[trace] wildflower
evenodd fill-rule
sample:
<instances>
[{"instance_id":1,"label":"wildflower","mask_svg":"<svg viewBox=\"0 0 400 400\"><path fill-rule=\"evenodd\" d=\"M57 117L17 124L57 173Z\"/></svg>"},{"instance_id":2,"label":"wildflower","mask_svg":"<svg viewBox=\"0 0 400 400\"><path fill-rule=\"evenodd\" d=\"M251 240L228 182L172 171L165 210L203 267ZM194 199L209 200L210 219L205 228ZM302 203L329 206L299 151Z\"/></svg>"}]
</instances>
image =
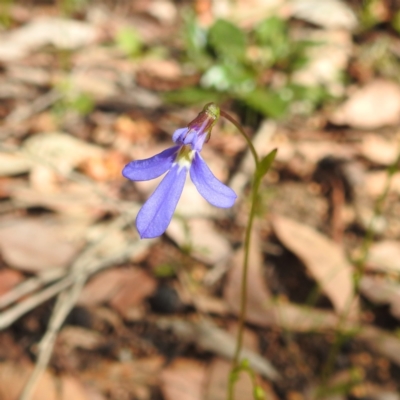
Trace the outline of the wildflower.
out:
<instances>
[{"instance_id":1,"label":"wildflower","mask_svg":"<svg viewBox=\"0 0 400 400\"><path fill-rule=\"evenodd\" d=\"M186 127L175 131L172 138L177 145L167 149L160 153L148 159L133 161L126 165L122 172L123 176L133 181L142 181L154 179L169 171L159 185L140 210L136 219L136 225L141 238L151 238L159 236L166 230L171 220L182 192L188 170L192 180L200 194L212 205L222 208L227 208L233 205L237 197L234 191L218 180L212 173L200 155L204 143L209 140L212 128L219 117L219 108L211 102L204 107L203 111Z\"/></svg>"}]
</instances>

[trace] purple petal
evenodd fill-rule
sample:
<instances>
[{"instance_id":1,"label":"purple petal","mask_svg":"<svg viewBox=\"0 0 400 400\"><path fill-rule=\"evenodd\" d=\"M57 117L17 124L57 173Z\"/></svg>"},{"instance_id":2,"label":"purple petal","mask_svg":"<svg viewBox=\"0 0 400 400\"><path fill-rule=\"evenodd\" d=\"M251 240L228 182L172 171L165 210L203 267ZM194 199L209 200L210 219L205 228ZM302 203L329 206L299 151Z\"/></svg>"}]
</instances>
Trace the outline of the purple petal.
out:
<instances>
[{"instance_id":1,"label":"purple petal","mask_svg":"<svg viewBox=\"0 0 400 400\"><path fill-rule=\"evenodd\" d=\"M198 153L196 151L190 170L190 177L200 194L211 204L217 207L224 208L232 207L237 197L234 191L225 185L216 178Z\"/></svg>"},{"instance_id":2,"label":"purple petal","mask_svg":"<svg viewBox=\"0 0 400 400\"><path fill-rule=\"evenodd\" d=\"M184 143L183 140L185 137L188 131L188 127L184 127L186 128L180 128L176 130L173 134L172 138L174 142L178 142L183 144Z\"/></svg>"},{"instance_id":3,"label":"purple petal","mask_svg":"<svg viewBox=\"0 0 400 400\"><path fill-rule=\"evenodd\" d=\"M151 238L159 236L164 233L171 220L182 192L185 183L187 168L180 168L178 164L175 164L170 170L153 193L140 210L136 219L136 226L139 232L141 238Z\"/></svg>"},{"instance_id":4,"label":"purple petal","mask_svg":"<svg viewBox=\"0 0 400 400\"><path fill-rule=\"evenodd\" d=\"M122 172L123 176L133 181L141 181L150 180L160 176L164 173L170 169L175 159L176 154L180 147L181 146L174 146L174 147L167 149L160 153L150 158L142 160L133 161L125 166Z\"/></svg>"}]
</instances>

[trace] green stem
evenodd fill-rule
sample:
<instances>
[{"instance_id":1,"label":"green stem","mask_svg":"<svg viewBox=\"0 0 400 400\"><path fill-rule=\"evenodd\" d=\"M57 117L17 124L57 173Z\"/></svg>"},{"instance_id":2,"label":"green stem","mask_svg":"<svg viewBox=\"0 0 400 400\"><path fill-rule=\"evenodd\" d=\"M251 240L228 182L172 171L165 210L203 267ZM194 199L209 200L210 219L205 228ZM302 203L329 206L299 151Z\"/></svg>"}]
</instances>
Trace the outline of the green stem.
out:
<instances>
[{"instance_id":1,"label":"green stem","mask_svg":"<svg viewBox=\"0 0 400 400\"><path fill-rule=\"evenodd\" d=\"M237 375L241 369L239 365L240 361L240 357L243 341L244 328L246 317L247 294L248 268L250 249L251 236L254 219L256 212L256 206L258 191L262 180L258 177L257 172L260 162L255 147L238 122L233 119L230 115L221 110L221 116L229 120L239 131L245 139L253 156L256 166L254 174L251 198L251 207L249 217L246 228L244 243L244 256L242 274L241 287L240 306L236 347L233 359L228 388L228 400L234 400L234 387Z\"/></svg>"},{"instance_id":2,"label":"green stem","mask_svg":"<svg viewBox=\"0 0 400 400\"><path fill-rule=\"evenodd\" d=\"M239 131L246 141L249 148L255 161L256 166L256 170L257 169L259 162L259 158L256 151L254 146L251 140L248 136L244 131L240 124L233 118L228 114L222 110L220 110L220 115L230 121Z\"/></svg>"}]
</instances>

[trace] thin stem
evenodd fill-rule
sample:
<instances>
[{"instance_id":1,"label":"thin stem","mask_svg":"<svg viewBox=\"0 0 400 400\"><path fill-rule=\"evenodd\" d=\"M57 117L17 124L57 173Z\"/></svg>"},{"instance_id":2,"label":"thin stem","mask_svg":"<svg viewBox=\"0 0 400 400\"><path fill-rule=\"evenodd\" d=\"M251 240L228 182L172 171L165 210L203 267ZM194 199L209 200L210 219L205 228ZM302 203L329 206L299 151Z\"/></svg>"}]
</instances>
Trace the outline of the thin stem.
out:
<instances>
[{"instance_id":1,"label":"thin stem","mask_svg":"<svg viewBox=\"0 0 400 400\"><path fill-rule=\"evenodd\" d=\"M253 157L255 161L256 166L258 166L259 162L259 158L256 151L254 146L251 140L248 136L244 131L240 124L232 117L224 111L220 109L220 115L230 121L239 131L242 135L246 141L248 145Z\"/></svg>"},{"instance_id":2,"label":"thin stem","mask_svg":"<svg viewBox=\"0 0 400 400\"><path fill-rule=\"evenodd\" d=\"M243 341L244 328L246 317L248 270L251 236L254 219L256 212L256 205L258 192L261 181L257 175L258 168L260 163L258 155L252 142L238 122L221 109L220 115L230 121L239 131L245 139L248 145L254 159L256 168L255 169L251 197L251 207L249 217L246 228L244 244L244 256L242 274L241 286L240 307L236 345L228 387L228 400L234 400L234 386L237 374L240 372L241 368L239 367L240 357Z\"/></svg>"},{"instance_id":3,"label":"thin stem","mask_svg":"<svg viewBox=\"0 0 400 400\"><path fill-rule=\"evenodd\" d=\"M232 366L231 375L238 369L240 360L240 355L242 347L243 341L244 328L246 317L246 313L248 281L248 268L250 249L251 234L254 220L258 190L260 185L260 180L256 178L252 189L251 202L251 208L245 234L244 247L244 255L241 284L240 307L236 345ZM229 379L228 396L228 400L234 400L234 379Z\"/></svg>"}]
</instances>

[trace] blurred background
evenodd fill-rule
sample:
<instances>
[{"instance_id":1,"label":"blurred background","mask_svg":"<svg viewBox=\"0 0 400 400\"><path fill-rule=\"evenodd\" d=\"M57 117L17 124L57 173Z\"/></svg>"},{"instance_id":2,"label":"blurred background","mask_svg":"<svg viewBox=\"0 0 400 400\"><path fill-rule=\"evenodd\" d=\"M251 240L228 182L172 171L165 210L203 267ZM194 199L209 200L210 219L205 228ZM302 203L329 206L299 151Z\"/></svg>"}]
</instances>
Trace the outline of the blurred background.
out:
<instances>
[{"instance_id":1,"label":"blurred background","mask_svg":"<svg viewBox=\"0 0 400 400\"><path fill-rule=\"evenodd\" d=\"M171 146L172 133L192 121L207 102L214 102L241 123L261 157L277 147L277 158L261 185L250 256L249 287L244 354L266 399L361 399L400 400L400 172L400 2L396 0L217 0L21 1L3 0L0 5L0 400L204 400L225 400L237 325L243 256L243 239L250 206L249 196L255 166L243 138L229 121L220 119L201 154L215 175L239 195L233 209L215 209L202 198L188 178L172 222L163 237L140 241L134 223L137 212L161 180L131 183L120 175L128 161L150 157ZM252 380L244 372L235 386L236 399L253 399Z\"/></svg>"}]
</instances>

